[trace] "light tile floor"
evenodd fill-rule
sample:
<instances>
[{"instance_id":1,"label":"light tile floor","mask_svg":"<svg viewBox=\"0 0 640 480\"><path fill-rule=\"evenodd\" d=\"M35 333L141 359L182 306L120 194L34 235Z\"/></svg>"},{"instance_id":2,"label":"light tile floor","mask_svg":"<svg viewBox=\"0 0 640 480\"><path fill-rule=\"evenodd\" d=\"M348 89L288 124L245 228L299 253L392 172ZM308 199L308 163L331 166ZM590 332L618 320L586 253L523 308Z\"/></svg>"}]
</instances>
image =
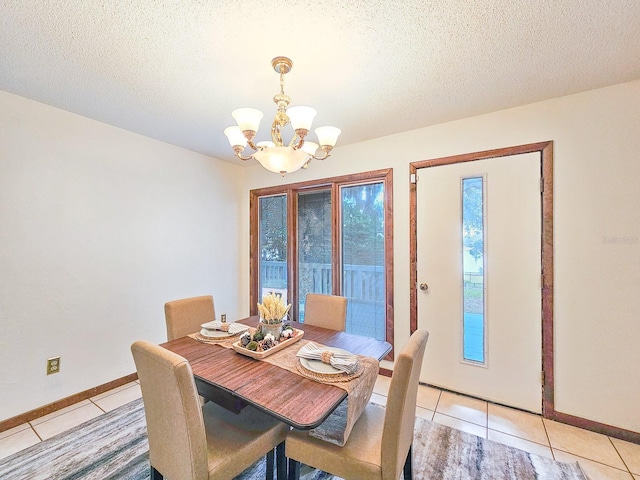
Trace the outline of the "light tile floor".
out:
<instances>
[{"instance_id":1,"label":"light tile floor","mask_svg":"<svg viewBox=\"0 0 640 480\"><path fill-rule=\"evenodd\" d=\"M540 416L504 407L430 387L420 385L418 394L416 415L494 441L564 462L579 462L590 480L640 480L640 446L624 441L541 418ZM88 420L125 404L141 396L139 383L133 382L4 432L0 432L0 459L5 457ZM386 401L390 379L379 375L371 401L384 405Z\"/></svg>"}]
</instances>

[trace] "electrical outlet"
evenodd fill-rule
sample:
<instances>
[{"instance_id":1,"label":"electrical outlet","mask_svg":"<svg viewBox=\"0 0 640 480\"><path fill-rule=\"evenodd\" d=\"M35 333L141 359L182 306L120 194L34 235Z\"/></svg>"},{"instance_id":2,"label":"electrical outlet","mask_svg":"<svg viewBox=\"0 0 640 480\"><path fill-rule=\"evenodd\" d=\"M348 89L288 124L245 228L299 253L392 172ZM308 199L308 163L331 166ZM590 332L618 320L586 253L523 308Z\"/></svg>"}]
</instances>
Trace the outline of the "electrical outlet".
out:
<instances>
[{"instance_id":1,"label":"electrical outlet","mask_svg":"<svg viewBox=\"0 0 640 480\"><path fill-rule=\"evenodd\" d=\"M221 314L221 322L223 322L223 323L227 321L227 317L226 313L222 313L224 314Z\"/></svg>"},{"instance_id":2,"label":"electrical outlet","mask_svg":"<svg viewBox=\"0 0 640 480\"><path fill-rule=\"evenodd\" d=\"M60 357L58 356L59 357L54 357L47 359L47 375L58 373L60 370Z\"/></svg>"}]
</instances>

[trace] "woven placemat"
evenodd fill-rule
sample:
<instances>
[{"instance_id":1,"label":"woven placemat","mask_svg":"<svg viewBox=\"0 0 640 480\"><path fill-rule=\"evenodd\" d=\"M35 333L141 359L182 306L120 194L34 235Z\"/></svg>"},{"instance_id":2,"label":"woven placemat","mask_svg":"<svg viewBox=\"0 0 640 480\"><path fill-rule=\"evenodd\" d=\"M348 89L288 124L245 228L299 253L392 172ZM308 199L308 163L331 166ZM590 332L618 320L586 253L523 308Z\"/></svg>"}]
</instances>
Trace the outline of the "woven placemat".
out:
<instances>
[{"instance_id":1,"label":"woven placemat","mask_svg":"<svg viewBox=\"0 0 640 480\"><path fill-rule=\"evenodd\" d=\"M355 372L348 374L346 372L341 374L333 374L333 375L317 373L309 370L302 365L298 357L296 365L299 374L315 381L323 383L338 383L347 382L359 377L364 371L364 367L360 362Z\"/></svg>"},{"instance_id":2,"label":"woven placemat","mask_svg":"<svg viewBox=\"0 0 640 480\"><path fill-rule=\"evenodd\" d=\"M225 342L229 342L231 343L235 342L239 338L240 334L245 332L239 332L236 334L224 337L206 337L200 334L201 333L196 333L188 335L190 337L200 342L205 343L210 343L217 344Z\"/></svg>"}]
</instances>

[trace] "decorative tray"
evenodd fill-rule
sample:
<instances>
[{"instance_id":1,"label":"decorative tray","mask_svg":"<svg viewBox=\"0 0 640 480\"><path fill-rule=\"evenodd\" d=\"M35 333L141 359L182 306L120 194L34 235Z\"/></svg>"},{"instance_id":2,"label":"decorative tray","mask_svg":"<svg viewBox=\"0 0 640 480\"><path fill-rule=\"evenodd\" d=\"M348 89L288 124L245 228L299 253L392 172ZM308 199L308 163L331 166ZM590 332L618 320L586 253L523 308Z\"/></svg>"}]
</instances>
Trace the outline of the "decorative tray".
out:
<instances>
[{"instance_id":1,"label":"decorative tray","mask_svg":"<svg viewBox=\"0 0 640 480\"><path fill-rule=\"evenodd\" d=\"M285 340L279 341L278 344L264 351L258 351L250 350L242 346L239 340L232 344L232 348L238 353L256 359L261 359L273 354L299 341L304 336L304 330L294 329L295 335Z\"/></svg>"}]
</instances>

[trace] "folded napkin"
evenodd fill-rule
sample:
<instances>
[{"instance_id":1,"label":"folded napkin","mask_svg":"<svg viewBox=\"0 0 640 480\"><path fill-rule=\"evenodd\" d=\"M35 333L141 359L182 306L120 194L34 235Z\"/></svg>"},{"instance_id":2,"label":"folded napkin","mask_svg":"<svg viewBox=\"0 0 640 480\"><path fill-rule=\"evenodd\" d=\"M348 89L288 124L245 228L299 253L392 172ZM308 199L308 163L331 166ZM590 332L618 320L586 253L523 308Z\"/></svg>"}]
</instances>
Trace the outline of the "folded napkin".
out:
<instances>
[{"instance_id":1,"label":"folded napkin","mask_svg":"<svg viewBox=\"0 0 640 480\"><path fill-rule=\"evenodd\" d=\"M337 352L332 350L324 349L312 342L309 342L300 349L296 355L296 356L313 360L319 360L330 365L339 370L349 373L353 373L357 370L359 363L358 357L355 355L348 352Z\"/></svg>"},{"instance_id":2,"label":"folded napkin","mask_svg":"<svg viewBox=\"0 0 640 480\"><path fill-rule=\"evenodd\" d=\"M230 323L217 321L213 321L201 325L202 328L208 330L217 330L227 332L233 335L237 334L246 330L250 327L249 326L242 324L232 322Z\"/></svg>"}]
</instances>

